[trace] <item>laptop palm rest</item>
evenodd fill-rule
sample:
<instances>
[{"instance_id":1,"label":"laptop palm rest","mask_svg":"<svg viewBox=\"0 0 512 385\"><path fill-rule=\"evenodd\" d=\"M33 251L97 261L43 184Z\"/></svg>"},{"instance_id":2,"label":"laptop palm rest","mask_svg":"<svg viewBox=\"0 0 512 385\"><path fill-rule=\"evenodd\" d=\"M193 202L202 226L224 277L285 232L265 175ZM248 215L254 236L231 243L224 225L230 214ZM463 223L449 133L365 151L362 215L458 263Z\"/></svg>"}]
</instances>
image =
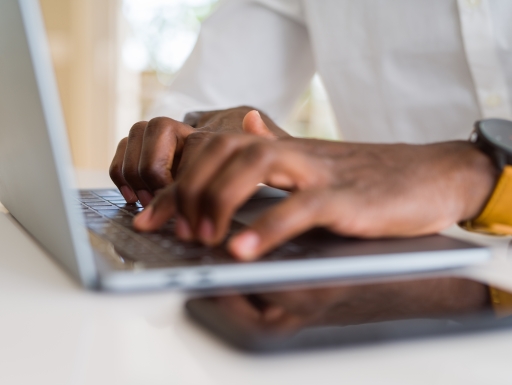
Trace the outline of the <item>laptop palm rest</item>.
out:
<instances>
[{"instance_id":1,"label":"laptop palm rest","mask_svg":"<svg viewBox=\"0 0 512 385\"><path fill-rule=\"evenodd\" d=\"M474 249L476 245L437 234L408 238L365 239L341 236L322 228L314 228L296 237L292 241L302 246L316 249L318 256L345 256L384 255L417 252L429 252L468 249ZM235 214L234 220L248 226L267 210L289 195L288 192L266 186L262 186Z\"/></svg>"}]
</instances>

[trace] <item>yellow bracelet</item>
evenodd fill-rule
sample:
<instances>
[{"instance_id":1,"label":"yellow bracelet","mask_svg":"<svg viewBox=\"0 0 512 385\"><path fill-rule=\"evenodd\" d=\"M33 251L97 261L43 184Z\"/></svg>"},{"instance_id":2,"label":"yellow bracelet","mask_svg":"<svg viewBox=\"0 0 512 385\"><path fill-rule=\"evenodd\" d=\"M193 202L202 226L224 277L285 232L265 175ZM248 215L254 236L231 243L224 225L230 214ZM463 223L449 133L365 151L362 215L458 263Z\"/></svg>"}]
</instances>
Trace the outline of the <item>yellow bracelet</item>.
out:
<instances>
[{"instance_id":1,"label":"yellow bracelet","mask_svg":"<svg viewBox=\"0 0 512 385\"><path fill-rule=\"evenodd\" d=\"M475 219L463 222L459 225L468 230L500 235L512 235L512 166L506 165L492 194L481 214Z\"/></svg>"},{"instance_id":2,"label":"yellow bracelet","mask_svg":"<svg viewBox=\"0 0 512 385\"><path fill-rule=\"evenodd\" d=\"M512 315L512 294L508 292L502 290L491 286L489 286L489 292L492 305L495 313L498 318L502 318L507 317Z\"/></svg>"}]
</instances>

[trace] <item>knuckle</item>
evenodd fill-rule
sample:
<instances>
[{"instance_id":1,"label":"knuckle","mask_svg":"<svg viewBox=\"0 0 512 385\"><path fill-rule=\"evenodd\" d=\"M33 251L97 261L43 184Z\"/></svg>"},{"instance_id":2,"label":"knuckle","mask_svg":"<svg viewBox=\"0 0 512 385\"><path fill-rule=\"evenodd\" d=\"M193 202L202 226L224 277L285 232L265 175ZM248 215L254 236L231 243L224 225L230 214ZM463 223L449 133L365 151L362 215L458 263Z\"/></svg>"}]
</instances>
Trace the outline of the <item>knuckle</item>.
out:
<instances>
[{"instance_id":1,"label":"knuckle","mask_svg":"<svg viewBox=\"0 0 512 385\"><path fill-rule=\"evenodd\" d=\"M208 141L212 138L212 133L204 131L199 131L192 133L185 138L185 146L189 146L191 145L193 146L201 144Z\"/></svg>"},{"instance_id":2,"label":"knuckle","mask_svg":"<svg viewBox=\"0 0 512 385\"><path fill-rule=\"evenodd\" d=\"M145 135L158 135L162 133L162 132L173 133L181 137L185 137L189 135L194 129L188 125L170 118L166 117L156 117L151 119L147 124Z\"/></svg>"},{"instance_id":3,"label":"knuckle","mask_svg":"<svg viewBox=\"0 0 512 385\"><path fill-rule=\"evenodd\" d=\"M182 183L179 183L175 185L175 194L178 205L183 205L187 202L192 200L198 195L194 191Z\"/></svg>"},{"instance_id":4,"label":"knuckle","mask_svg":"<svg viewBox=\"0 0 512 385\"><path fill-rule=\"evenodd\" d=\"M124 164L122 168L122 174L124 178L127 182L132 183L138 180L139 179L139 175L137 167L135 167L128 165Z\"/></svg>"},{"instance_id":5,"label":"knuckle","mask_svg":"<svg viewBox=\"0 0 512 385\"><path fill-rule=\"evenodd\" d=\"M176 127L179 122L167 117L155 117L148 121L147 128L151 130L158 130L162 128L168 129L172 129Z\"/></svg>"},{"instance_id":6,"label":"knuckle","mask_svg":"<svg viewBox=\"0 0 512 385\"><path fill-rule=\"evenodd\" d=\"M123 137L125 138L121 139L117 146L117 151L123 150L125 148L128 141L128 137Z\"/></svg>"},{"instance_id":7,"label":"knuckle","mask_svg":"<svg viewBox=\"0 0 512 385\"><path fill-rule=\"evenodd\" d=\"M109 168L109 175L111 179L115 182L115 181L119 180L122 175L122 170L121 172L122 166L122 165L118 163L114 160L111 164Z\"/></svg>"},{"instance_id":8,"label":"knuckle","mask_svg":"<svg viewBox=\"0 0 512 385\"><path fill-rule=\"evenodd\" d=\"M155 117L149 120L148 122L148 126L157 126L163 124L168 124L174 122L176 122L172 119L167 117L159 116L160 117Z\"/></svg>"},{"instance_id":9,"label":"knuckle","mask_svg":"<svg viewBox=\"0 0 512 385\"><path fill-rule=\"evenodd\" d=\"M114 182L122 180L122 169L124 158L124 150L126 147L127 138L124 138L119 142L116 153L110 165L109 170L109 175Z\"/></svg>"},{"instance_id":10,"label":"knuckle","mask_svg":"<svg viewBox=\"0 0 512 385\"><path fill-rule=\"evenodd\" d=\"M169 118L163 117L157 117L150 120L149 121L146 128L147 133L145 134L152 134L161 130L164 129L172 128L173 126L173 120Z\"/></svg>"},{"instance_id":11,"label":"knuckle","mask_svg":"<svg viewBox=\"0 0 512 385\"><path fill-rule=\"evenodd\" d=\"M218 189L208 188L202 195L202 199L203 205L205 209L211 212L216 212L220 210L228 207L232 201L232 194L230 194L228 189Z\"/></svg>"},{"instance_id":12,"label":"knuckle","mask_svg":"<svg viewBox=\"0 0 512 385\"><path fill-rule=\"evenodd\" d=\"M218 135L213 138L211 142L212 147L216 149L229 149L234 147L239 143L240 139L237 135Z\"/></svg>"},{"instance_id":13,"label":"knuckle","mask_svg":"<svg viewBox=\"0 0 512 385\"><path fill-rule=\"evenodd\" d=\"M256 163L268 161L272 158L274 152L272 146L267 143L262 142L258 142L250 145L243 151L243 155L245 159L248 163Z\"/></svg>"},{"instance_id":14,"label":"knuckle","mask_svg":"<svg viewBox=\"0 0 512 385\"><path fill-rule=\"evenodd\" d=\"M155 167L149 164L140 164L138 169L138 173L141 178L145 180L150 180L154 178L158 173L158 172Z\"/></svg>"},{"instance_id":15,"label":"knuckle","mask_svg":"<svg viewBox=\"0 0 512 385\"><path fill-rule=\"evenodd\" d=\"M166 184L166 180L165 175L167 170L156 164L148 163L143 162L139 166L138 171L138 175L145 181L153 185L161 187Z\"/></svg>"},{"instance_id":16,"label":"knuckle","mask_svg":"<svg viewBox=\"0 0 512 385\"><path fill-rule=\"evenodd\" d=\"M147 122L143 121L141 121L136 123L130 128L128 138L127 140L133 139L142 135L143 134L147 124Z\"/></svg>"}]
</instances>

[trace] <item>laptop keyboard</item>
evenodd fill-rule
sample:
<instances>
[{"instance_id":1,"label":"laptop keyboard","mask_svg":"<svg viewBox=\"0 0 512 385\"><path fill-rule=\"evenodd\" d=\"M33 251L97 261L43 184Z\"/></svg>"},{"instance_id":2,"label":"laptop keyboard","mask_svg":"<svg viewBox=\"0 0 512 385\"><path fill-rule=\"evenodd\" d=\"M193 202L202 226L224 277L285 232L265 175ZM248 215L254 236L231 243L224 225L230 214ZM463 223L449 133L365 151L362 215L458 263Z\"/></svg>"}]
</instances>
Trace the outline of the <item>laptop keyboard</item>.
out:
<instances>
[{"instance_id":1,"label":"laptop keyboard","mask_svg":"<svg viewBox=\"0 0 512 385\"><path fill-rule=\"evenodd\" d=\"M187 243L179 240L174 234L174 220L172 219L156 232L146 233L136 232L132 226L133 217L144 209L138 202L133 204L128 204L117 190L95 190L93 191L80 191L78 204L84 217L87 228L99 236L107 240L114 245L116 252L128 261L159 265L184 260L188 262L207 263L226 263L233 262L233 258L228 254L222 246L213 248L207 247L197 243ZM291 241L264 256L263 260L270 260L294 258L307 254L307 250ZM229 236L244 226L233 221Z\"/></svg>"}]
</instances>

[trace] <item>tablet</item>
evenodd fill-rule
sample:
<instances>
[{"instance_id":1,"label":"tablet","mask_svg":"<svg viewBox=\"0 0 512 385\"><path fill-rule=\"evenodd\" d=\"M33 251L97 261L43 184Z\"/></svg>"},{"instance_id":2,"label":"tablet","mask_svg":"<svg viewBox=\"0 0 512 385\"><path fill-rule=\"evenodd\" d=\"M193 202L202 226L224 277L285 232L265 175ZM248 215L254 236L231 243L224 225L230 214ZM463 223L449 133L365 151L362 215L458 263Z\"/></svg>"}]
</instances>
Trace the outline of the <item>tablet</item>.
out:
<instances>
[{"instance_id":1,"label":"tablet","mask_svg":"<svg viewBox=\"0 0 512 385\"><path fill-rule=\"evenodd\" d=\"M194 298L186 301L186 309L191 319L207 329L235 348L253 352L279 352L302 349L350 346L356 344L379 343L408 338L428 337L475 332L487 332L512 327L512 317L497 317L492 306L487 285L473 280L450 276L425 278L390 280L371 283L332 283L313 287L298 287L252 293L232 292L219 295Z\"/></svg>"}]
</instances>

